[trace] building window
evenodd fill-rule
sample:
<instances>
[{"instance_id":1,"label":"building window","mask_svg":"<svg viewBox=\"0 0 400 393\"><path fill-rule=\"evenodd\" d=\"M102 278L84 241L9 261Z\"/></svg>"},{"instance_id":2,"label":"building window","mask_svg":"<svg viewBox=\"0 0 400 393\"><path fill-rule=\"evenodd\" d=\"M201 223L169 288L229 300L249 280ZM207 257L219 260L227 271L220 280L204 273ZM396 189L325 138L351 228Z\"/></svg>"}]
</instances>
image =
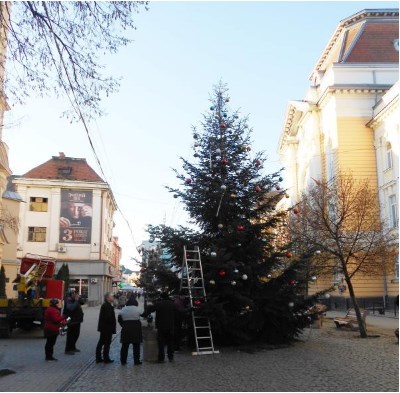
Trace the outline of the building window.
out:
<instances>
[{"instance_id":1,"label":"building window","mask_svg":"<svg viewBox=\"0 0 400 393\"><path fill-rule=\"evenodd\" d=\"M398 279L399 279L399 256L398 254L395 258L395 278Z\"/></svg>"},{"instance_id":2,"label":"building window","mask_svg":"<svg viewBox=\"0 0 400 393\"><path fill-rule=\"evenodd\" d=\"M389 196L389 203L390 227L392 228L397 228L398 224L398 220L397 205L396 195L393 195Z\"/></svg>"},{"instance_id":3,"label":"building window","mask_svg":"<svg viewBox=\"0 0 400 393\"><path fill-rule=\"evenodd\" d=\"M46 240L46 227L29 227L28 230L28 241L33 242L45 242Z\"/></svg>"},{"instance_id":4,"label":"building window","mask_svg":"<svg viewBox=\"0 0 400 393\"><path fill-rule=\"evenodd\" d=\"M61 176L66 176L71 175L72 171L72 167L61 167L63 168L58 168L58 175Z\"/></svg>"},{"instance_id":5,"label":"building window","mask_svg":"<svg viewBox=\"0 0 400 393\"><path fill-rule=\"evenodd\" d=\"M36 197L30 197L30 205L29 209L30 211L41 212L47 212L48 210L48 198Z\"/></svg>"},{"instance_id":6,"label":"building window","mask_svg":"<svg viewBox=\"0 0 400 393\"><path fill-rule=\"evenodd\" d=\"M393 165L392 148L390 143L387 143L386 146L386 169L390 169L394 166Z\"/></svg>"}]
</instances>

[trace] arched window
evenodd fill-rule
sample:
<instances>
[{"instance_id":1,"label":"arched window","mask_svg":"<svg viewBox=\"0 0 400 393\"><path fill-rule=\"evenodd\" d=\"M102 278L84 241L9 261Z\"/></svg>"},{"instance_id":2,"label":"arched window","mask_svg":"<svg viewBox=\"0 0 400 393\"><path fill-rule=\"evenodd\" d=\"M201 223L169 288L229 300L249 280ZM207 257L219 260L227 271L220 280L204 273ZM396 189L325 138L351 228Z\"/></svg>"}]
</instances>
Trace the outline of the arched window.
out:
<instances>
[{"instance_id":1,"label":"arched window","mask_svg":"<svg viewBox=\"0 0 400 393\"><path fill-rule=\"evenodd\" d=\"M392 151L392 147L390 143L388 142L386 145L386 169L391 169L393 166Z\"/></svg>"}]
</instances>

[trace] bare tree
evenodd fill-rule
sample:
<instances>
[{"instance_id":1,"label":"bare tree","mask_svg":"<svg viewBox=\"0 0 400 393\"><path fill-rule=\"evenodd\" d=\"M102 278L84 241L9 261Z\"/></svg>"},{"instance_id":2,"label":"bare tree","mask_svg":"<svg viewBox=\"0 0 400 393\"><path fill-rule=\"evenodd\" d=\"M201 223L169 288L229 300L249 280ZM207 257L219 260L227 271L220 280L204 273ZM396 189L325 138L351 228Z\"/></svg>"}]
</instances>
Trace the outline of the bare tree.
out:
<instances>
[{"instance_id":1,"label":"bare tree","mask_svg":"<svg viewBox=\"0 0 400 393\"><path fill-rule=\"evenodd\" d=\"M103 114L100 104L101 98L115 91L119 85L118 78L102 75L104 65L99 61L107 53L115 53L121 46L125 46L131 41L126 37L127 29L135 29L133 14L138 12L140 7L147 8L147 1L109 1L105 2L55 1L46 1L34 2L30 1L0 3L0 79L0 85L4 87L6 98L11 103L21 103L33 93L42 96L53 92L58 96L66 92L72 108L64 113L71 118L79 119L84 115L89 118Z\"/></svg>"},{"instance_id":2,"label":"bare tree","mask_svg":"<svg viewBox=\"0 0 400 393\"><path fill-rule=\"evenodd\" d=\"M311 262L322 263L314 267L326 272L327 268L332 274L334 267L339 268L344 276L357 317L361 337L367 337L366 327L363 323L352 280L358 274L371 275L383 274L387 270L385 253L392 248L393 238L380 219L377 193L370 185L370 180L356 180L350 172L339 176L329 182L318 182L304 194L298 206L299 214L292 220L291 228L294 239L302 249L318 250L324 258L311 258Z\"/></svg>"}]
</instances>

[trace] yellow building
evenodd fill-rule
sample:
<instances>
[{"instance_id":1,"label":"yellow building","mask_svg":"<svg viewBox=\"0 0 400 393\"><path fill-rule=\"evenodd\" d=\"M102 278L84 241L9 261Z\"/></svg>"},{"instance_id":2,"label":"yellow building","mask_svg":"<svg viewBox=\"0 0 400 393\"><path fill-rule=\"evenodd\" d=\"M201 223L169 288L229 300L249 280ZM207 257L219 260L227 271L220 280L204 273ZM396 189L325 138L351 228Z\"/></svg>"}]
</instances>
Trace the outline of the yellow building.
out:
<instances>
[{"instance_id":1,"label":"yellow building","mask_svg":"<svg viewBox=\"0 0 400 393\"><path fill-rule=\"evenodd\" d=\"M383 218L389 218L395 231L398 227L397 205L398 201L398 147L399 129L398 96L398 60L399 16L398 9L375 9L361 11L341 21L320 57L310 76L310 86L304 99L289 102L279 143L279 153L286 170L286 183L291 205L295 205L303 192L316 180L330 181L339 173L351 170L355 178L369 179L372 187L376 188L377 198ZM385 295L392 299L398 294L398 256L391 263L392 271L382 277L360 277L354 281L355 291L363 306L363 299L374 299L382 301ZM349 293L337 291L333 296L336 304L344 303ZM325 286L341 279L333 276L329 283L317 281L315 289L320 290Z\"/></svg>"}]
</instances>

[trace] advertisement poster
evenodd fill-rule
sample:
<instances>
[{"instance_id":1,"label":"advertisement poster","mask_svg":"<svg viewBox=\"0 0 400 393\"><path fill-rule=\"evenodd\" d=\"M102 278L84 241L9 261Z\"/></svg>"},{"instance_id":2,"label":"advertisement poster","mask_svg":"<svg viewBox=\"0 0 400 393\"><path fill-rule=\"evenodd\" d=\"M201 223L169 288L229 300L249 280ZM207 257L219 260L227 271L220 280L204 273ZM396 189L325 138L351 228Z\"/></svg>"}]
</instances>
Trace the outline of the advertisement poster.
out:
<instances>
[{"instance_id":1,"label":"advertisement poster","mask_svg":"<svg viewBox=\"0 0 400 393\"><path fill-rule=\"evenodd\" d=\"M71 190L61 189L60 233L59 242L62 243L90 244L91 240L92 214L92 191L82 190Z\"/></svg>"}]
</instances>

